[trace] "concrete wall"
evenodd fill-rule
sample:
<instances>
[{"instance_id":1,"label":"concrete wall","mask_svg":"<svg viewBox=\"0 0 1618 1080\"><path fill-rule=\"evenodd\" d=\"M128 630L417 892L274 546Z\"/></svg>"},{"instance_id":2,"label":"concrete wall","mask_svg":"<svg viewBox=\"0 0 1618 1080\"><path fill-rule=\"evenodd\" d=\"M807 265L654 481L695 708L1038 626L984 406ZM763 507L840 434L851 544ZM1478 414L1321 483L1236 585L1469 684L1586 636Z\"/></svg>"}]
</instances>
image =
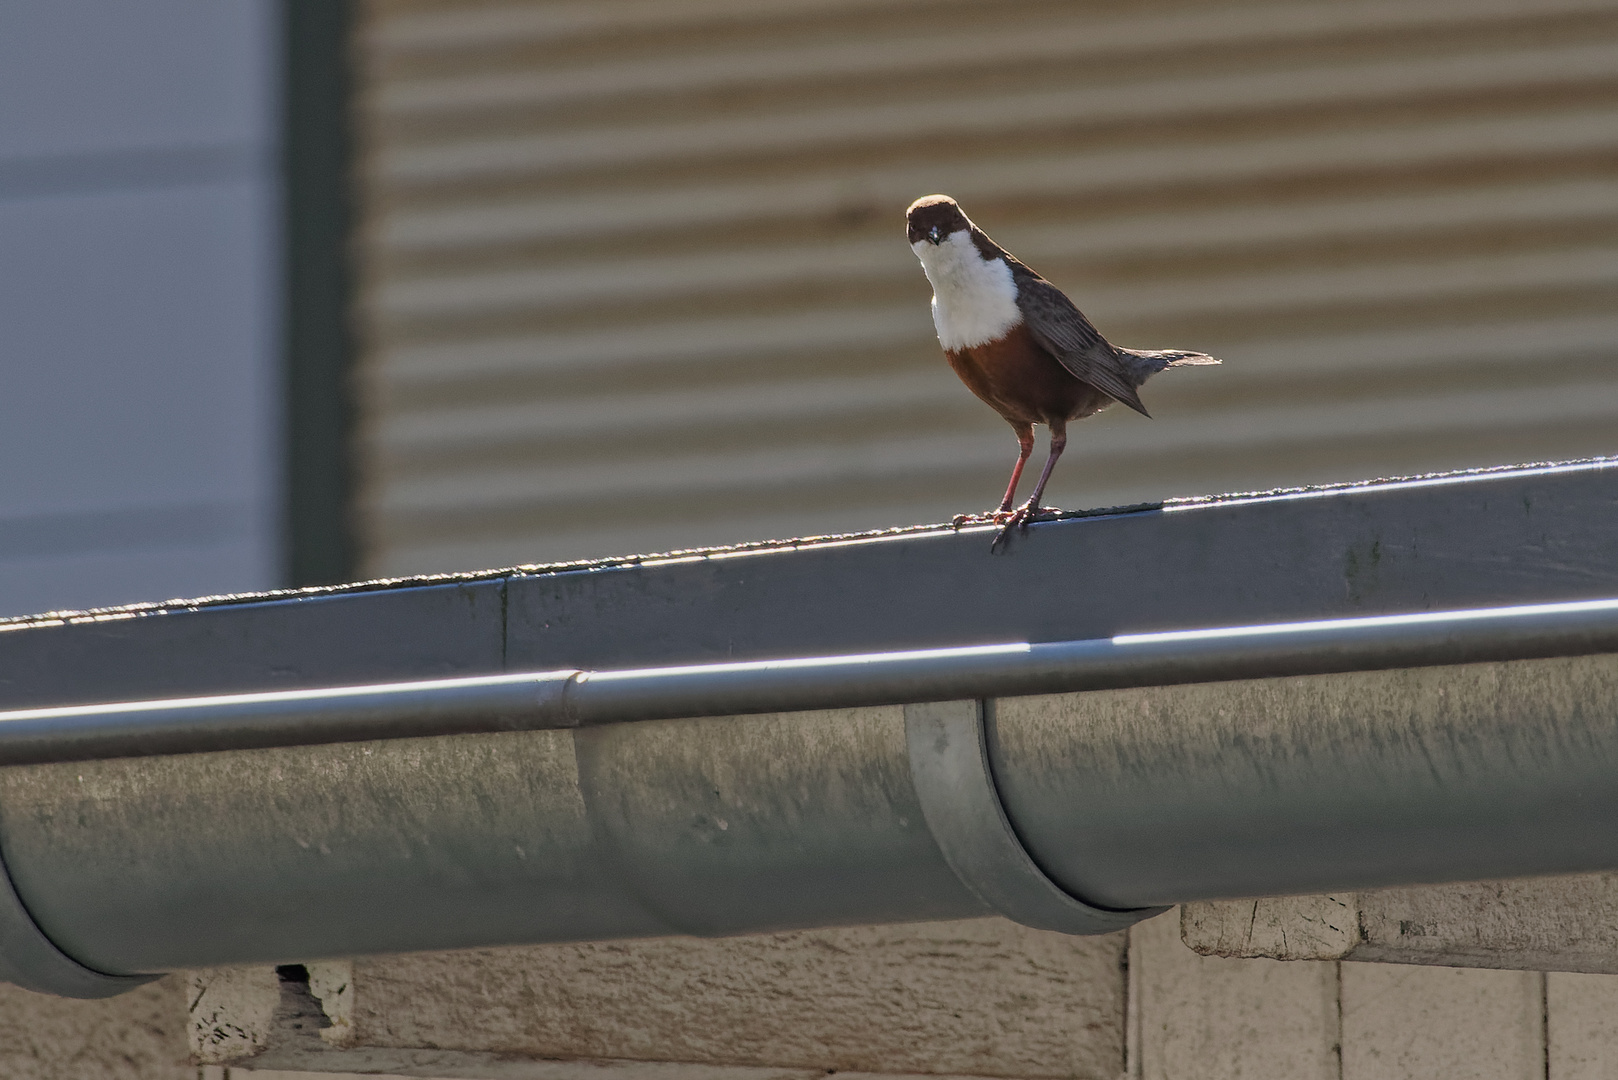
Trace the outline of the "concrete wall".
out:
<instances>
[{"instance_id":1,"label":"concrete wall","mask_svg":"<svg viewBox=\"0 0 1618 1080\"><path fill-rule=\"evenodd\" d=\"M258 1060L317 1072L252 1069L252 1075L281 1080L347 1067L393 1067L401 1075L571 1079L611 1071L631 1080L668 1076L809 1077L828 1070L874 1076L933 1074L996 1077L1114 1077L1142 1080L1585 1080L1618 1075L1618 977L1545 972L1205 957L1181 943L1179 912L1170 912L1120 935L1070 940L994 920L755 937L719 942L648 942L438 955L363 962L353 968L350 1027L300 1052L283 1030Z\"/></svg>"},{"instance_id":2,"label":"concrete wall","mask_svg":"<svg viewBox=\"0 0 1618 1080\"><path fill-rule=\"evenodd\" d=\"M1444 966L1540 970L1618 975L1618 873L1592 873L1505 881L1460 883L1418 888L1394 888L1330 895L1196 903L1185 905L1182 931L1184 942L1205 955L1303 960L1349 960Z\"/></svg>"},{"instance_id":3,"label":"concrete wall","mask_svg":"<svg viewBox=\"0 0 1618 1080\"><path fill-rule=\"evenodd\" d=\"M190 1063L184 1016L187 1005L185 976L175 975L110 1000L74 1001L34 993L0 982L0 1076L8 1080L195 1080L198 1068Z\"/></svg>"},{"instance_id":4,"label":"concrete wall","mask_svg":"<svg viewBox=\"0 0 1618 1080\"><path fill-rule=\"evenodd\" d=\"M1141 1080L1328 1078L1335 1080L1591 1080L1618 1075L1618 976L1523 970L1493 970L1332 961L1286 961L1201 956L1182 945L1178 916L1170 913L1135 928L1131 945L1132 970L1139 970L1140 1050L1133 1075Z\"/></svg>"},{"instance_id":5,"label":"concrete wall","mask_svg":"<svg viewBox=\"0 0 1618 1080\"><path fill-rule=\"evenodd\" d=\"M931 1076L1090 1080L1590 1080L1618 1076L1618 976L1329 961L1286 961L1202 956L1182 944L1177 910L1121 934L1084 939L1033 931L996 919L766 935L711 941L689 939L475 951L309 965L309 982L285 981L268 967L177 975L108 1002L70 1002L0 986L0 1074L10 1080L293 1080L384 1075L502 1080L818 1080L832 1070L855 1080Z\"/></svg>"}]
</instances>

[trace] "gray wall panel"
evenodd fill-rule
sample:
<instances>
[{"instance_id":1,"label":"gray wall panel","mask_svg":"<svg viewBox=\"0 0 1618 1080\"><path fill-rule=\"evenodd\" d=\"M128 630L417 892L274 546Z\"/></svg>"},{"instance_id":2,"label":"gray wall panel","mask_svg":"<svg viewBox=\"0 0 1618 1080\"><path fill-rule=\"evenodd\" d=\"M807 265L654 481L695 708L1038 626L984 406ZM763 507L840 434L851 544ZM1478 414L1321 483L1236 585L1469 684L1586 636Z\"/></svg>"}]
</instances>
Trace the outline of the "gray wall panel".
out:
<instances>
[{"instance_id":1,"label":"gray wall panel","mask_svg":"<svg viewBox=\"0 0 1618 1080\"><path fill-rule=\"evenodd\" d=\"M273 494L261 454L273 435L267 369L273 363L264 297L274 289L263 184L236 184L0 202L0 320L9 328L0 343L0 364L6 372L6 422L0 426L0 506L6 515L205 501L260 505ZM261 571L247 586L272 584Z\"/></svg>"},{"instance_id":2,"label":"gray wall panel","mask_svg":"<svg viewBox=\"0 0 1618 1080\"><path fill-rule=\"evenodd\" d=\"M9 0L0 11L0 99L8 104L0 113L0 158L98 154L143 147L228 143L268 143L273 126L273 5L259 0L223 0L201 4L180 0L143 0L113 4L87 0Z\"/></svg>"},{"instance_id":3,"label":"gray wall panel","mask_svg":"<svg viewBox=\"0 0 1618 1080\"><path fill-rule=\"evenodd\" d=\"M147 0L115 5L27 1L0 8L0 289L0 549L0 615L272 587L279 582L278 180L276 174L276 5L270 0L239 0L201 5L174 0Z\"/></svg>"}]
</instances>

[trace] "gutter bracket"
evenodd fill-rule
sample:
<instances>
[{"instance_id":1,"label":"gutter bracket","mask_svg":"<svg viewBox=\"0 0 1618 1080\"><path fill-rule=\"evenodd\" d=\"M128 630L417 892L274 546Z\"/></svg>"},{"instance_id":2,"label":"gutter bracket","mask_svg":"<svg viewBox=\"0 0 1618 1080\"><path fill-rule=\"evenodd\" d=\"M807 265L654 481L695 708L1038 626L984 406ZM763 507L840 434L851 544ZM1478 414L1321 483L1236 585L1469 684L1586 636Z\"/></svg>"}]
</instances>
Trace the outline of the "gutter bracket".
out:
<instances>
[{"instance_id":1,"label":"gutter bracket","mask_svg":"<svg viewBox=\"0 0 1618 1080\"><path fill-rule=\"evenodd\" d=\"M1120 911L1097 908L1069 894L1043 872L1016 835L996 789L988 754L983 701L968 700L905 705L904 717L911 776L926 822L944 857L963 885L993 911L1025 926L1080 935L1104 934L1120 930L1168 909L1146 908Z\"/></svg>"},{"instance_id":2,"label":"gutter bracket","mask_svg":"<svg viewBox=\"0 0 1618 1080\"><path fill-rule=\"evenodd\" d=\"M164 976L158 974L123 976L108 975L86 967L62 951L42 931L24 905L0 853L0 979L31 991L70 998L93 999L112 997Z\"/></svg>"}]
</instances>

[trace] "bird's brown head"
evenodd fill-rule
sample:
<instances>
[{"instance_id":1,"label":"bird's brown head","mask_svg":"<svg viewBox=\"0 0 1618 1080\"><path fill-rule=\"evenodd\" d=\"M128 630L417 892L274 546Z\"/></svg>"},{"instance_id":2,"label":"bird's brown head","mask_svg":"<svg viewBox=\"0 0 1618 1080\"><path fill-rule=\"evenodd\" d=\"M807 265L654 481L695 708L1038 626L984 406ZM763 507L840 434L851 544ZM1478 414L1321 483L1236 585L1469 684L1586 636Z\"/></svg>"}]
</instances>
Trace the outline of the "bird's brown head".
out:
<instances>
[{"instance_id":1,"label":"bird's brown head","mask_svg":"<svg viewBox=\"0 0 1618 1080\"><path fill-rule=\"evenodd\" d=\"M935 194L922 197L911 204L907 211L907 228L909 243L914 244L924 240L937 246L951 235L962 230L971 230L971 223L953 199L946 195Z\"/></svg>"}]
</instances>

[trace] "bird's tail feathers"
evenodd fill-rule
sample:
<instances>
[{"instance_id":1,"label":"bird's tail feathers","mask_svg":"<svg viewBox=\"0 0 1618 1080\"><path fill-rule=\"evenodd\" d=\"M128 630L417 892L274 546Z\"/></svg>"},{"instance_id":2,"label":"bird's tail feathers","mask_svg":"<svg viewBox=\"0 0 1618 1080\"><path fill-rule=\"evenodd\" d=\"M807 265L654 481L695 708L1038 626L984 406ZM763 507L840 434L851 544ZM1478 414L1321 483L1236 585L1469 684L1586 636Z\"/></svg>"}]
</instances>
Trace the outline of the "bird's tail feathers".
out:
<instances>
[{"instance_id":1,"label":"bird's tail feathers","mask_svg":"<svg viewBox=\"0 0 1618 1080\"><path fill-rule=\"evenodd\" d=\"M1176 353L1169 359L1168 367L1189 366L1214 366L1223 364L1221 360L1206 354L1182 350L1170 350L1169 352Z\"/></svg>"},{"instance_id":2,"label":"bird's tail feathers","mask_svg":"<svg viewBox=\"0 0 1618 1080\"><path fill-rule=\"evenodd\" d=\"M1143 350L1116 348L1118 352L1126 363L1137 387L1145 382L1147 378L1171 367L1220 365L1222 361L1209 355L1188 350L1169 349L1165 350Z\"/></svg>"}]
</instances>

